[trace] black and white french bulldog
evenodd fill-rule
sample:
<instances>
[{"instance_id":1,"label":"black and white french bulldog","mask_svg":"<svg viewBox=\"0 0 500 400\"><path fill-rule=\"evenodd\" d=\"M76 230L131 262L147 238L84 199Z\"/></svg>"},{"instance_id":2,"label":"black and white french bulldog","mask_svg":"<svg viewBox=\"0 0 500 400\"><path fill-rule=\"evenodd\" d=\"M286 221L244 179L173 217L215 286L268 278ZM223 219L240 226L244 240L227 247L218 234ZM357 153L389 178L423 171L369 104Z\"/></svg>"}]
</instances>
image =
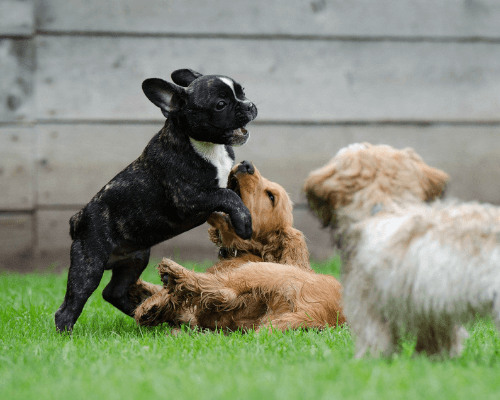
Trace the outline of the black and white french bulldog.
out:
<instances>
[{"instance_id":1,"label":"black and white french bulldog","mask_svg":"<svg viewBox=\"0 0 500 400\"><path fill-rule=\"evenodd\" d=\"M226 188L228 176L235 159L232 146L245 144L250 133L244 127L257 116L257 107L246 98L242 86L229 77L216 75L203 75L187 68L172 72L172 83L156 78L143 81L143 90L149 100L159 107L167 119L163 128L153 137L140 156L102 188L85 207L70 219L71 249L71 261L65 298L55 315L55 323L58 331L71 331L89 297L100 283L104 270L112 269L112 277L103 292L104 299L126 314L132 315L134 310L127 296L130 285L136 282L148 263L151 247L204 223L213 212L220 211L229 215L235 231L242 239L249 239L253 232L250 212L235 192Z\"/></svg>"}]
</instances>

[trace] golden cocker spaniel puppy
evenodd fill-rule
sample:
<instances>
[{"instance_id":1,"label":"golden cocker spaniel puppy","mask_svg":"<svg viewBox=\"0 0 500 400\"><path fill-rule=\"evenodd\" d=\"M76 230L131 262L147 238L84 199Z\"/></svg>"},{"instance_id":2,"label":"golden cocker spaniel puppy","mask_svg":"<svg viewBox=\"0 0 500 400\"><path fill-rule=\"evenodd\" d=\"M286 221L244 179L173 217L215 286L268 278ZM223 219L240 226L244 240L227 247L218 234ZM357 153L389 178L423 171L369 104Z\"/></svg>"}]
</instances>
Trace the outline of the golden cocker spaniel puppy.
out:
<instances>
[{"instance_id":1,"label":"golden cocker spaniel puppy","mask_svg":"<svg viewBox=\"0 0 500 400\"><path fill-rule=\"evenodd\" d=\"M341 285L334 277L314 273L309 264L309 255L303 234L293 227L292 202L284 189L279 185L264 178L252 164L244 162L232 169L227 186L237 193L251 212L253 234L250 240L243 240L236 235L227 217L220 213L213 214L208 221L211 226L209 232L211 240L219 246L221 259L204 273L190 271L170 260L164 259L158 268L165 284L163 288L140 280L129 294L132 301L139 305L134 316L140 325L156 325L165 322L175 325L186 323L208 329L243 330L265 326L273 326L279 329L306 327L322 327L344 322L341 303Z\"/></svg>"}]
</instances>

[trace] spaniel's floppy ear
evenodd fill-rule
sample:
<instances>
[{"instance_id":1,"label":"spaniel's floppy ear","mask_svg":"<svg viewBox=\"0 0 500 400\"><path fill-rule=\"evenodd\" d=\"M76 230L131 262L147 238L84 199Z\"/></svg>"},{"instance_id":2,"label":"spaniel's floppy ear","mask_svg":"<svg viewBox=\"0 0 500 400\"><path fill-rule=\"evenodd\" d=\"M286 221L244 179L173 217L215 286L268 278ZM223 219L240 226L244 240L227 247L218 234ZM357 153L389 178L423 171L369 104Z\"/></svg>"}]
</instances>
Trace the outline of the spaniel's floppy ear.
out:
<instances>
[{"instance_id":1,"label":"spaniel's floppy ear","mask_svg":"<svg viewBox=\"0 0 500 400\"><path fill-rule=\"evenodd\" d=\"M305 238L302 232L294 228L289 228L284 232L283 239L283 249L281 261L282 263L291 264L298 266L305 269L311 269L309 258L309 252L306 243Z\"/></svg>"},{"instance_id":2,"label":"spaniel's floppy ear","mask_svg":"<svg viewBox=\"0 0 500 400\"><path fill-rule=\"evenodd\" d=\"M262 254L263 261L294 265L304 269L310 270L309 254L304 235L298 230L292 227L291 227L281 232L277 232L272 236L269 237L270 241L265 245Z\"/></svg>"}]
</instances>

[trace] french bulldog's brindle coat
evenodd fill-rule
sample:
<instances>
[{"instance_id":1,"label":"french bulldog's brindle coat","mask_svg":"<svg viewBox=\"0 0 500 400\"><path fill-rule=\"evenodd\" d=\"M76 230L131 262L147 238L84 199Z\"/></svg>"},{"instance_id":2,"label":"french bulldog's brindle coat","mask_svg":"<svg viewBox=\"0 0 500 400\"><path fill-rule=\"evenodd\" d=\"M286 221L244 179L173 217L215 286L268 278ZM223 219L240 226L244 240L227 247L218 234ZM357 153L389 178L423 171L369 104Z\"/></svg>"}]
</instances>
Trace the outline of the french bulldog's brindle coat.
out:
<instances>
[{"instance_id":1,"label":"french bulldog's brindle coat","mask_svg":"<svg viewBox=\"0 0 500 400\"><path fill-rule=\"evenodd\" d=\"M87 300L100 283L104 270L112 269L112 277L103 292L103 298L126 314L132 315L134 310L127 297L129 286L136 282L148 263L151 246L180 234L204 223L213 211L220 211L229 215L236 233L245 240L252 236L251 215L236 193L226 188L227 179L235 157L231 146L245 144L249 133L243 128L258 115L255 105L246 98L240 85L230 78L216 75L203 75L188 69L173 71L171 77L175 84L154 78L145 80L142 86L146 96L161 109L167 119L163 128L153 137L140 156L102 188L84 208L70 219L70 232L72 240L71 261L65 298L55 315L56 329L71 331Z\"/></svg>"}]
</instances>

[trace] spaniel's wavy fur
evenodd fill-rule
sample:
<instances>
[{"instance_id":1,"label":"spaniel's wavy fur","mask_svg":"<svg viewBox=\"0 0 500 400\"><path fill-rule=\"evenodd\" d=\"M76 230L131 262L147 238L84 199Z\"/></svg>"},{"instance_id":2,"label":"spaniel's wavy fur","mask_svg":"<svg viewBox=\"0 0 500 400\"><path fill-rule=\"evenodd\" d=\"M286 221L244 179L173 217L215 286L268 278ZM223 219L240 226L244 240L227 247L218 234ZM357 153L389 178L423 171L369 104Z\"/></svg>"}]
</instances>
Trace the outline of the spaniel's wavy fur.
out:
<instances>
[{"instance_id":1,"label":"spaniel's wavy fur","mask_svg":"<svg viewBox=\"0 0 500 400\"><path fill-rule=\"evenodd\" d=\"M332 276L319 274L291 265L285 265L265 262L247 263L237 269L228 269L214 273L198 273L191 271L168 259L164 259L161 266L169 277L167 289L180 305L185 304L196 310L197 325L210 329L220 328L234 330L239 328L243 330L252 329L259 330L263 328L284 330L302 328L323 328L327 326L336 326L346 321L342 311L341 284Z\"/></svg>"}]
</instances>

